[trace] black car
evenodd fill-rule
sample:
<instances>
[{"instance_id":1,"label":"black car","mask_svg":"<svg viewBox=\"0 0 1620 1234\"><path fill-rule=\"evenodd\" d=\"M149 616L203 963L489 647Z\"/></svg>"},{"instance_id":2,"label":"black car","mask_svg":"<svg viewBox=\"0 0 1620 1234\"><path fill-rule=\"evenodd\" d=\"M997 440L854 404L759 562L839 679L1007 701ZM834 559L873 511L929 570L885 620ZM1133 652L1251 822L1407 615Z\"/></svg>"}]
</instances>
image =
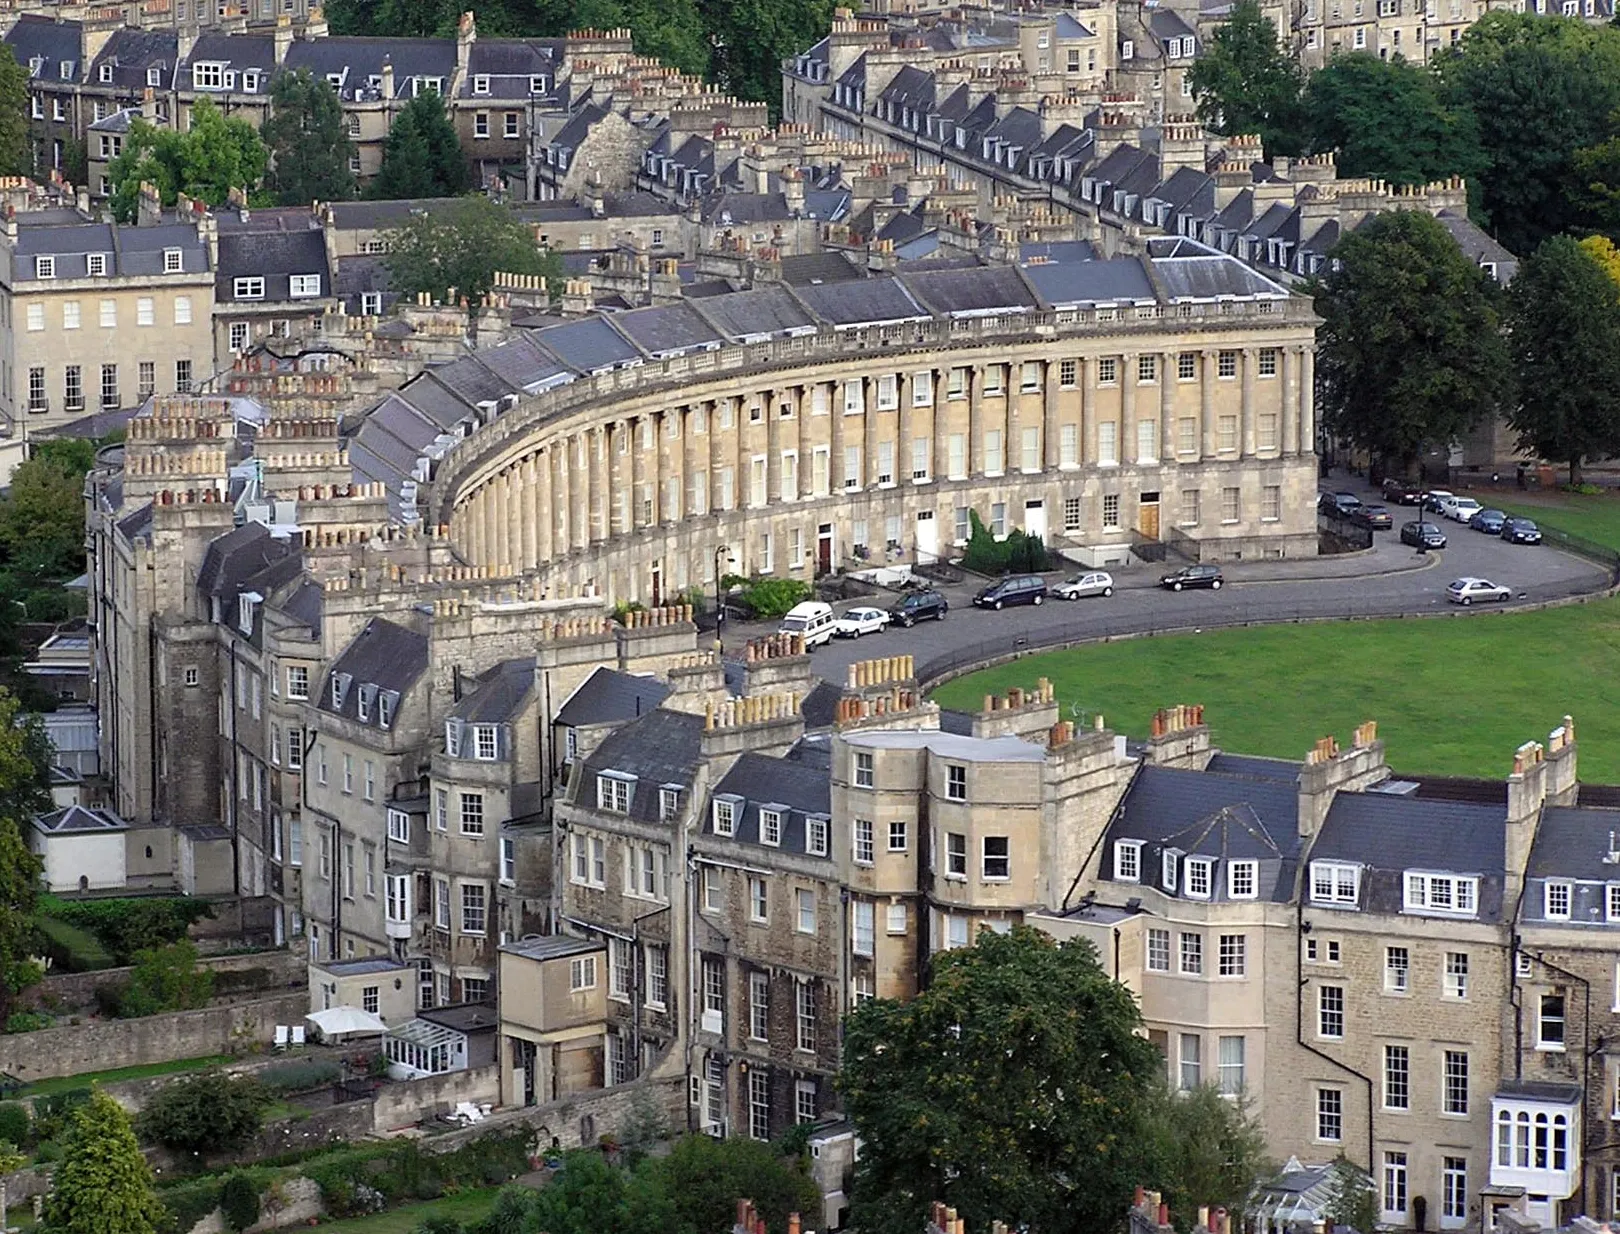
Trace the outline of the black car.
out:
<instances>
[{"instance_id":1,"label":"black car","mask_svg":"<svg viewBox=\"0 0 1620 1234\"><path fill-rule=\"evenodd\" d=\"M1174 591L1197 587L1219 589L1225 582L1218 566L1211 564L1194 564L1162 576L1159 582L1161 586Z\"/></svg>"},{"instance_id":2,"label":"black car","mask_svg":"<svg viewBox=\"0 0 1620 1234\"><path fill-rule=\"evenodd\" d=\"M1349 518L1363 503L1355 494L1347 492L1323 493L1319 498L1318 508L1321 513L1342 518Z\"/></svg>"},{"instance_id":3,"label":"black car","mask_svg":"<svg viewBox=\"0 0 1620 1234\"><path fill-rule=\"evenodd\" d=\"M1393 478L1386 478L1383 482L1381 488L1385 500L1403 506L1415 506L1421 503L1423 496L1423 489L1404 480Z\"/></svg>"},{"instance_id":4,"label":"black car","mask_svg":"<svg viewBox=\"0 0 1620 1234\"><path fill-rule=\"evenodd\" d=\"M982 589L973 599L974 605L1000 611L1004 606L1023 604L1040 605L1044 600L1047 590L1045 583L1038 575L1014 575L1002 579Z\"/></svg>"},{"instance_id":5,"label":"black car","mask_svg":"<svg viewBox=\"0 0 1620 1234\"><path fill-rule=\"evenodd\" d=\"M1509 517L1504 522L1500 531L1501 538L1510 543L1521 544L1539 544L1542 539L1542 534L1532 519L1519 517Z\"/></svg>"},{"instance_id":6,"label":"black car","mask_svg":"<svg viewBox=\"0 0 1620 1234\"><path fill-rule=\"evenodd\" d=\"M913 626L917 621L925 619L943 620L948 612L948 604L945 597L937 590L925 589L906 593L889 609L891 623L907 627Z\"/></svg>"},{"instance_id":7,"label":"black car","mask_svg":"<svg viewBox=\"0 0 1620 1234\"><path fill-rule=\"evenodd\" d=\"M1490 508L1478 510L1468 521L1468 526L1475 530L1491 535L1500 535L1507 517L1503 511Z\"/></svg>"},{"instance_id":8,"label":"black car","mask_svg":"<svg viewBox=\"0 0 1620 1234\"><path fill-rule=\"evenodd\" d=\"M1392 517L1386 507L1381 504L1361 504L1351 511L1348 516L1350 522L1372 530L1390 530L1393 525Z\"/></svg>"},{"instance_id":9,"label":"black car","mask_svg":"<svg viewBox=\"0 0 1620 1234\"><path fill-rule=\"evenodd\" d=\"M1425 521L1412 521L1403 524L1400 530L1400 538L1402 543L1426 549L1444 549L1447 543L1445 534L1438 525Z\"/></svg>"}]
</instances>

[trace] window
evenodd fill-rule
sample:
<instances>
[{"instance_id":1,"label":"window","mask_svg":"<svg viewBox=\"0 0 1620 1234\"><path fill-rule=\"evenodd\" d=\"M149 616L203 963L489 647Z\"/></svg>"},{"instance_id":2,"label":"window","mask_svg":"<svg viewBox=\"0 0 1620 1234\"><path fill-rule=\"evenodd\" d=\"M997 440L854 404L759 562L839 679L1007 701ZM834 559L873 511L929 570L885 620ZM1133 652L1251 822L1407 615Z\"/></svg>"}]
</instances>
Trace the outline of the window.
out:
<instances>
[{"instance_id":1,"label":"window","mask_svg":"<svg viewBox=\"0 0 1620 1234\"><path fill-rule=\"evenodd\" d=\"M200 680L200 674L199 669L193 666L188 666L184 671L184 682L187 687L194 687L198 685Z\"/></svg>"},{"instance_id":2,"label":"window","mask_svg":"<svg viewBox=\"0 0 1620 1234\"><path fill-rule=\"evenodd\" d=\"M289 665L286 669L286 695L289 700L307 700L309 696L308 690L309 684L309 671L307 667L298 665Z\"/></svg>"},{"instance_id":3,"label":"window","mask_svg":"<svg viewBox=\"0 0 1620 1234\"><path fill-rule=\"evenodd\" d=\"M1410 1106L1410 1070L1409 1047L1402 1045L1385 1045L1383 1071L1383 1105L1386 1110L1408 1110Z\"/></svg>"},{"instance_id":4,"label":"window","mask_svg":"<svg viewBox=\"0 0 1620 1234\"><path fill-rule=\"evenodd\" d=\"M460 830L462 835L481 836L484 832L484 802L482 792L461 791L460 796Z\"/></svg>"},{"instance_id":5,"label":"window","mask_svg":"<svg viewBox=\"0 0 1620 1234\"><path fill-rule=\"evenodd\" d=\"M1606 886L1606 915L1609 922L1620 921L1620 883L1611 883Z\"/></svg>"},{"instance_id":6,"label":"window","mask_svg":"<svg viewBox=\"0 0 1620 1234\"><path fill-rule=\"evenodd\" d=\"M1237 374L1237 352L1229 350L1219 352L1217 359L1217 377L1223 379L1234 379Z\"/></svg>"},{"instance_id":7,"label":"window","mask_svg":"<svg viewBox=\"0 0 1620 1234\"><path fill-rule=\"evenodd\" d=\"M41 331L45 329L45 320L44 305L40 303L32 303L27 305L26 311L27 327L28 331Z\"/></svg>"},{"instance_id":8,"label":"window","mask_svg":"<svg viewBox=\"0 0 1620 1234\"><path fill-rule=\"evenodd\" d=\"M830 822L825 816L809 816L807 820L807 849L811 855L827 856L829 851L829 842Z\"/></svg>"},{"instance_id":9,"label":"window","mask_svg":"<svg viewBox=\"0 0 1620 1234\"><path fill-rule=\"evenodd\" d=\"M1404 1215L1407 1210L1407 1154L1403 1151L1386 1151L1384 1155L1383 1188L1383 1208L1386 1219L1393 1219L1397 1214Z\"/></svg>"},{"instance_id":10,"label":"window","mask_svg":"<svg viewBox=\"0 0 1620 1234\"><path fill-rule=\"evenodd\" d=\"M796 1049L812 1052L816 1050L816 1013L815 990L813 984L808 981L797 981L796 986Z\"/></svg>"},{"instance_id":11,"label":"window","mask_svg":"<svg viewBox=\"0 0 1620 1234\"><path fill-rule=\"evenodd\" d=\"M1196 1034L1184 1033L1179 1035L1179 1077L1180 1087L1184 1090L1197 1089L1201 1083L1201 1038Z\"/></svg>"},{"instance_id":12,"label":"window","mask_svg":"<svg viewBox=\"0 0 1620 1234\"><path fill-rule=\"evenodd\" d=\"M1105 357L1098 360L1098 381L1100 385L1110 385L1117 384L1117 359L1113 357Z\"/></svg>"},{"instance_id":13,"label":"window","mask_svg":"<svg viewBox=\"0 0 1620 1234\"><path fill-rule=\"evenodd\" d=\"M810 889L800 888L795 891L796 909L796 928L798 932L814 935L817 929L815 892Z\"/></svg>"},{"instance_id":14,"label":"window","mask_svg":"<svg viewBox=\"0 0 1620 1234\"><path fill-rule=\"evenodd\" d=\"M435 822L438 831L443 832L448 831L448 818L449 814L448 797L448 789L440 788L435 790Z\"/></svg>"},{"instance_id":15,"label":"window","mask_svg":"<svg viewBox=\"0 0 1620 1234\"><path fill-rule=\"evenodd\" d=\"M735 829L736 801L728 799L716 799L713 809L715 834L721 836L733 836Z\"/></svg>"},{"instance_id":16,"label":"window","mask_svg":"<svg viewBox=\"0 0 1620 1234\"><path fill-rule=\"evenodd\" d=\"M183 272L184 267L182 250L178 248L165 248L163 252L163 265L164 273L174 273Z\"/></svg>"},{"instance_id":17,"label":"window","mask_svg":"<svg viewBox=\"0 0 1620 1234\"><path fill-rule=\"evenodd\" d=\"M870 788L874 786L874 768L873 755L869 752L861 752L857 751L854 756L854 773L855 787Z\"/></svg>"},{"instance_id":18,"label":"window","mask_svg":"<svg viewBox=\"0 0 1620 1234\"><path fill-rule=\"evenodd\" d=\"M1222 977L1242 977L1246 975L1246 934L1221 934L1218 941L1218 975Z\"/></svg>"},{"instance_id":19,"label":"window","mask_svg":"<svg viewBox=\"0 0 1620 1234\"><path fill-rule=\"evenodd\" d=\"M1408 948L1403 946L1391 946L1386 948L1384 972L1384 987L1387 992L1403 994L1408 993L1409 983L1410 959Z\"/></svg>"},{"instance_id":20,"label":"window","mask_svg":"<svg viewBox=\"0 0 1620 1234\"><path fill-rule=\"evenodd\" d=\"M492 761L497 759L499 746L497 725L473 725L473 757L481 761Z\"/></svg>"},{"instance_id":21,"label":"window","mask_svg":"<svg viewBox=\"0 0 1620 1234\"><path fill-rule=\"evenodd\" d=\"M434 909L435 925L437 929L448 931L450 927L450 893L449 880L437 877L434 881Z\"/></svg>"},{"instance_id":22,"label":"window","mask_svg":"<svg viewBox=\"0 0 1620 1234\"><path fill-rule=\"evenodd\" d=\"M147 360L138 361L138 395L143 399L155 393L155 362Z\"/></svg>"},{"instance_id":23,"label":"window","mask_svg":"<svg viewBox=\"0 0 1620 1234\"><path fill-rule=\"evenodd\" d=\"M646 1002L649 1007L658 1010L664 1010L668 1003L668 953L666 947L661 945L648 945L644 950L644 964L646 976Z\"/></svg>"},{"instance_id":24,"label":"window","mask_svg":"<svg viewBox=\"0 0 1620 1234\"><path fill-rule=\"evenodd\" d=\"M620 775L603 773L597 776L597 805L600 810L619 814L628 814L629 810L634 780Z\"/></svg>"},{"instance_id":25,"label":"window","mask_svg":"<svg viewBox=\"0 0 1620 1234\"><path fill-rule=\"evenodd\" d=\"M68 301L63 304L63 328L67 330L76 330L81 328L81 312L80 301Z\"/></svg>"},{"instance_id":26,"label":"window","mask_svg":"<svg viewBox=\"0 0 1620 1234\"><path fill-rule=\"evenodd\" d=\"M136 325L141 326L153 326L155 319L155 311L154 300L150 297L137 297L137 304ZM103 301L104 306L113 302Z\"/></svg>"},{"instance_id":27,"label":"window","mask_svg":"<svg viewBox=\"0 0 1620 1234\"><path fill-rule=\"evenodd\" d=\"M749 1136L753 1139L763 1141L770 1139L770 1077L766 1071L755 1067L748 1075Z\"/></svg>"},{"instance_id":28,"label":"window","mask_svg":"<svg viewBox=\"0 0 1620 1234\"><path fill-rule=\"evenodd\" d=\"M1234 415L1222 415L1217 418L1217 448L1220 453L1236 453L1238 442L1238 418Z\"/></svg>"},{"instance_id":29,"label":"window","mask_svg":"<svg viewBox=\"0 0 1620 1234\"><path fill-rule=\"evenodd\" d=\"M1571 886L1568 882L1550 881L1544 885L1544 916L1549 919L1566 920L1570 918L1571 894Z\"/></svg>"},{"instance_id":30,"label":"window","mask_svg":"<svg viewBox=\"0 0 1620 1234\"><path fill-rule=\"evenodd\" d=\"M1543 994L1539 1000L1537 1030L1537 1049L1551 1051L1562 1051L1565 1047L1565 1007L1564 998L1560 993Z\"/></svg>"},{"instance_id":31,"label":"window","mask_svg":"<svg viewBox=\"0 0 1620 1234\"><path fill-rule=\"evenodd\" d=\"M462 908L462 933L482 935L485 931L486 921L486 888L482 883L462 884L461 892Z\"/></svg>"},{"instance_id":32,"label":"window","mask_svg":"<svg viewBox=\"0 0 1620 1234\"><path fill-rule=\"evenodd\" d=\"M103 364L100 371L101 379L100 388L101 404L104 409L117 409L120 404L118 377L118 368L116 364Z\"/></svg>"},{"instance_id":33,"label":"window","mask_svg":"<svg viewBox=\"0 0 1620 1234\"><path fill-rule=\"evenodd\" d=\"M1137 379L1139 383L1150 384L1157 381L1157 357L1151 354L1138 356L1138 368Z\"/></svg>"},{"instance_id":34,"label":"window","mask_svg":"<svg viewBox=\"0 0 1620 1234\"><path fill-rule=\"evenodd\" d=\"M407 923L410 919L410 898L409 887L411 876L401 875L385 874L385 911L387 921L395 923Z\"/></svg>"},{"instance_id":35,"label":"window","mask_svg":"<svg viewBox=\"0 0 1620 1234\"><path fill-rule=\"evenodd\" d=\"M852 931L852 950L854 954L869 957L873 955L875 944L875 912L873 903L865 901L855 901L852 905L853 926Z\"/></svg>"},{"instance_id":36,"label":"window","mask_svg":"<svg viewBox=\"0 0 1620 1234\"><path fill-rule=\"evenodd\" d=\"M45 386L45 370L43 366L34 366L29 368L28 377L28 404L31 411L43 411L49 408Z\"/></svg>"},{"instance_id":37,"label":"window","mask_svg":"<svg viewBox=\"0 0 1620 1234\"><path fill-rule=\"evenodd\" d=\"M933 401L933 375L931 371L924 370L913 374L911 380L911 390L912 404L915 408L931 405Z\"/></svg>"},{"instance_id":38,"label":"window","mask_svg":"<svg viewBox=\"0 0 1620 1234\"><path fill-rule=\"evenodd\" d=\"M898 379L893 373L878 377L876 387L876 405L878 410L892 410L898 407Z\"/></svg>"},{"instance_id":39,"label":"window","mask_svg":"<svg viewBox=\"0 0 1620 1234\"><path fill-rule=\"evenodd\" d=\"M1474 915L1477 909L1477 878L1446 875L1407 873L1405 881L1405 911L1417 911L1429 914Z\"/></svg>"},{"instance_id":40,"label":"window","mask_svg":"<svg viewBox=\"0 0 1620 1234\"><path fill-rule=\"evenodd\" d=\"M852 856L857 865L871 865L874 859L874 847L873 824L870 820L856 819L852 821Z\"/></svg>"},{"instance_id":41,"label":"window","mask_svg":"<svg viewBox=\"0 0 1620 1234\"><path fill-rule=\"evenodd\" d=\"M265 294L265 279L261 276L237 277L233 279L233 298L239 300L263 299Z\"/></svg>"},{"instance_id":42,"label":"window","mask_svg":"<svg viewBox=\"0 0 1620 1234\"><path fill-rule=\"evenodd\" d=\"M1140 881L1140 864L1142 844L1140 841L1122 841L1116 841L1115 848L1114 876L1117 881L1136 882Z\"/></svg>"},{"instance_id":43,"label":"window","mask_svg":"<svg viewBox=\"0 0 1620 1234\"><path fill-rule=\"evenodd\" d=\"M1175 850L1165 848L1161 853L1161 882L1165 890L1173 892L1176 888L1177 854Z\"/></svg>"},{"instance_id":44,"label":"window","mask_svg":"<svg viewBox=\"0 0 1620 1234\"><path fill-rule=\"evenodd\" d=\"M1198 857L1189 857L1185 862L1185 893L1190 897L1204 899L1210 898L1212 881L1213 859Z\"/></svg>"},{"instance_id":45,"label":"window","mask_svg":"<svg viewBox=\"0 0 1620 1234\"><path fill-rule=\"evenodd\" d=\"M628 999L632 982L630 942L624 939L610 938L608 941L609 997L617 999Z\"/></svg>"},{"instance_id":46,"label":"window","mask_svg":"<svg viewBox=\"0 0 1620 1234\"><path fill-rule=\"evenodd\" d=\"M749 877L749 888L750 920L757 923L764 923L768 921L768 908L769 904L768 881L763 877Z\"/></svg>"},{"instance_id":47,"label":"window","mask_svg":"<svg viewBox=\"0 0 1620 1234\"><path fill-rule=\"evenodd\" d=\"M1218 1040L1219 1087L1222 1094L1233 1095L1241 1093L1245 1086L1245 1067L1246 1041L1243 1036L1221 1036Z\"/></svg>"},{"instance_id":48,"label":"window","mask_svg":"<svg viewBox=\"0 0 1620 1234\"><path fill-rule=\"evenodd\" d=\"M966 835L961 833L946 833L946 878L965 878L967 871L966 846Z\"/></svg>"},{"instance_id":49,"label":"window","mask_svg":"<svg viewBox=\"0 0 1620 1234\"><path fill-rule=\"evenodd\" d=\"M1442 1109L1445 1114L1466 1116L1469 1112L1469 1061L1467 1052L1458 1050L1445 1050L1444 1055L1444 1084Z\"/></svg>"},{"instance_id":50,"label":"window","mask_svg":"<svg viewBox=\"0 0 1620 1234\"><path fill-rule=\"evenodd\" d=\"M965 765L947 764L947 796L948 800L963 801L967 800L967 771Z\"/></svg>"},{"instance_id":51,"label":"window","mask_svg":"<svg viewBox=\"0 0 1620 1234\"><path fill-rule=\"evenodd\" d=\"M1258 862L1251 860L1230 861L1227 866L1228 880L1228 898L1233 899L1253 899L1257 897L1257 880Z\"/></svg>"},{"instance_id":52,"label":"window","mask_svg":"<svg viewBox=\"0 0 1620 1234\"><path fill-rule=\"evenodd\" d=\"M1311 863L1311 899L1314 904L1358 904L1360 867L1355 865L1319 861Z\"/></svg>"},{"instance_id":53,"label":"window","mask_svg":"<svg viewBox=\"0 0 1620 1234\"><path fill-rule=\"evenodd\" d=\"M353 755L346 752L343 756L343 762L342 791L347 794L352 794L353 788Z\"/></svg>"},{"instance_id":54,"label":"window","mask_svg":"<svg viewBox=\"0 0 1620 1234\"><path fill-rule=\"evenodd\" d=\"M1273 378L1277 376L1278 370L1278 351L1274 348L1263 348L1258 352L1257 363L1258 376L1262 378Z\"/></svg>"},{"instance_id":55,"label":"window","mask_svg":"<svg viewBox=\"0 0 1620 1234\"><path fill-rule=\"evenodd\" d=\"M1235 523L1240 520L1241 506L1241 490L1237 487L1223 487L1221 491L1221 518L1223 523Z\"/></svg>"},{"instance_id":56,"label":"window","mask_svg":"<svg viewBox=\"0 0 1620 1234\"><path fill-rule=\"evenodd\" d=\"M363 769L362 794L365 801L375 801L375 766L373 760L368 759L363 761Z\"/></svg>"},{"instance_id":57,"label":"window","mask_svg":"<svg viewBox=\"0 0 1620 1234\"><path fill-rule=\"evenodd\" d=\"M289 823L288 840L288 865L295 867L301 867L302 861L302 825L300 821L294 820Z\"/></svg>"},{"instance_id":58,"label":"window","mask_svg":"<svg viewBox=\"0 0 1620 1234\"><path fill-rule=\"evenodd\" d=\"M1344 987L1335 985L1323 985L1318 987L1318 1037L1330 1040L1342 1040L1344 1036Z\"/></svg>"},{"instance_id":59,"label":"window","mask_svg":"<svg viewBox=\"0 0 1620 1234\"><path fill-rule=\"evenodd\" d=\"M229 349L234 352L240 352L246 349L249 339L249 324L245 322L231 322L228 327L229 337Z\"/></svg>"},{"instance_id":60,"label":"window","mask_svg":"<svg viewBox=\"0 0 1620 1234\"><path fill-rule=\"evenodd\" d=\"M1120 530L1120 497L1116 494L1104 495L1102 502L1102 512L1103 530Z\"/></svg>"},{"instance_id":61,"label":"window","mask_svg":"<svg viewBox=\"0 0 1620 1234\"><path fill-rule=\"evenodd\" d=\"M1100 422L1097 426L1098 439L1097 464L1105 466L1118 465L1118 423L1112 420Z\"/></svg>"},{"instance_id":62,"label":"window","mask_svg":"<svg viewBox=\"0 0 1620 1234\"><path fill-rule=\"evenodd\" d=\"M192 361L188 359L176 359L175 364L175 388L178 393L190 393L192 384Z\"/></svg>"},{"instance_id":63,"label":"window","mask_svg":"<svg viewBox=\"0 0 1620 1234\"><path fill-rule=\"evenodd\" d=\"M55 278L55 255L41 255L35 257L35 278L43 280Z\"/></svg>"},{"instance_id":64,"label":"window","mask_svg":"<svg viewBox=\"0 0 1620 1234\"><path fill-rule=\"evenodd\" d=\"M1332 1143L1341 1142L1343 1135L1343 1095L1340 1089L1323 1088L1317 1090L1317 1125L1316 1138L1321 1141Z\"/></svg>"},{"instance_id":65,"label":"window","mask_svg":"<svg viewBox=\"0 0 1620 1234\"><path fill-rule=\"evenodd\" d=\"M1449 998L1458 999L1466 999L1468 994L1469 956L1463 952L1447 952L1445 958L1444 995Z\"/></svg>"},{"instance_id":66,"label":"window","mask_svg":"<svg viewBox=\"0 0 1620 1234\"><path fill-rule=\"evenodd\" d=\"M1180 936L1180 972L1185 975L1201 975L1203 971L1203 935L1193 932L1182 932Z\"/></svg>"},{"instance_id":67,"label":"window","mask_svg":"<svg viewBox=\"0 0 1620 1234\"><path fill-rule=\"evenodd\" d=\"M982 878L986 881L1002 881L1010 878L1010 841L1008 836L985 836L982 841Z\"/></svg>"},{"instance_id":68,"label":"window","mask_svg":"<svg viewBox=\"0 0 1620 1234\"><path fill-rule=\"evenodd\" d=\"M795 1084L795 1121L799 1124L811 1124L818 1118L818 1107L815 1080L797 1080Z\"/></svg>"},{"instance_id":69,"label":"window","mask_svg":"<svg viewBox=\"0 0 1620 1234\"><path fill-rule=\"evenodd\" d=\"M1466 1158L1447 1156L1442 1158L1442 1224L1461 1224L1467 1219L1469 1198Z\"/></svg>"}]
</instances>

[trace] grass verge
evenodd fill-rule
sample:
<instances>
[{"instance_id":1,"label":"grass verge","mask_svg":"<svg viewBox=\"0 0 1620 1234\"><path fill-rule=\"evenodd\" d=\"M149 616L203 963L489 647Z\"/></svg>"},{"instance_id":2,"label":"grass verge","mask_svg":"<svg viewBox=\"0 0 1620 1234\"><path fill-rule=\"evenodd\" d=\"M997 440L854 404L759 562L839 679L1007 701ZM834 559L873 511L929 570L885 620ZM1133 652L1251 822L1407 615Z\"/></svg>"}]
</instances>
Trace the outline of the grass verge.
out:
<instances>
[{"instance_id":1,"label":"grass verge","mask_svg":"<svg viewBox=\"0 0 1620 1234\"><path fill-rule=\"evenodd\" d=\"M482 1218L492 1207L499 1188L491 1187L470 1190L420 1203L403 1206L370 1216L321 1223L319 1228L325 1231L337 1231L343 1234L408 1234L429 1218L451 1218L464 1224Z\"/></svg>"},{"instance_id":2,"label":"grass verge","mask_svg":"<svg viewBox=\"0 0 1620 1234\"><path fill-rule=\"evenodd\" d=\"M1114 730L1144 737L1158 706L1204 703L1214 742L1225 750L1301 760L1317 737L1335 733L1346 744L1355 725L1376 719L1392 766L1410 772L1499 778L1508 774L1514 750L1527 739L1543 739L1567 712L1577 720L1582 780L1620 784L1620 715L1612 683L1620 678L1620 601L1607 600L1532 613L1476 616L1461 620L1405 620L1268 627L1138 639L1039 654L949 682L933 695L944 706L977 712L984 696L1048 677L1067 716L1074 707L1103 715Z\"/></svg>"},{"instance_id":3,"label":"grass verge","mask_svg":"<svg viewBox=\"0 0 1620 1234\"><path fill-rule=\"evenodd\" d=\"M12 1096L14 1100L54 1094L98 1084L105 1084L203 1069L233 1061L231 1056L204 1056L98 1072L46 1079L31 1083Z\"/></svg>"}]
</instances>

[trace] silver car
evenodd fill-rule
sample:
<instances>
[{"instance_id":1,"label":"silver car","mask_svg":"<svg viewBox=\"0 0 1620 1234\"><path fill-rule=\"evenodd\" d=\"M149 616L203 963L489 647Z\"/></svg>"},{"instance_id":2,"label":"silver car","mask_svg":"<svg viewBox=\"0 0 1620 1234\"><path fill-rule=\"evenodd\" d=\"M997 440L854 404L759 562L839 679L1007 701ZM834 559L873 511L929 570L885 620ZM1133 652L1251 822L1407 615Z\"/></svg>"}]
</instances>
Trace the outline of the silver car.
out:
<instances>
[{"instance_id":1,"label":"silver car","mask_svg":"<svg viewBox=\"0 0 1620 1234\"><path fill-rule=\"evenodd\" d=\"M1479 602L1506 602L1513 595L1509 587L1498 585L1484 578L1472 577L1464 577L1454 581L1447 587L1447 597L1451 602L1466 606Z\"/></svg>"},{"instance_id":2,"label":"silver car","mask_svg":"<svg viewBox=\"0 0 1620 1234\"><path fill-rule=\"evenodd\" d=\"M1098 596L1107 597L1113 594L1114 582L1110 574L1102 571L1094 571L1078 575L1051 588L1052 594L1063 600L1075 600L1090 596Z\"/></svg>"}]
</instances>

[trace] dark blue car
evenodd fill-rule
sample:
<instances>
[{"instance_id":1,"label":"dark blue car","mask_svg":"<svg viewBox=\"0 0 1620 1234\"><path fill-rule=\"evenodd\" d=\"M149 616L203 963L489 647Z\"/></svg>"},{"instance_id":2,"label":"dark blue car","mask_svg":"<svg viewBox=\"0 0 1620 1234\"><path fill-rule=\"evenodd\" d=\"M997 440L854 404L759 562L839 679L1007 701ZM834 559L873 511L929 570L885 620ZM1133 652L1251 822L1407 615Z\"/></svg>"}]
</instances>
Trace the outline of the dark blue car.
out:
<instances>
[{"instance_id":1,"label":"dark blue car","mask_svg":"<svg viewBox=\"0 0 1620 1234\"><path fill-rule=\"evenodd\" d=\"M1514 517L1505 520L1499 534L1507 542L1517 544L1540 544L1543 535L1535 523L1527 518Z\"/></svg>"},{"instance_id":2,"label":"dark blue car","mask_svg":"<svg viewBox=\"0 0 1620 1234\"><path fill-rule=\"evenodd\" d=\"M1505 513L1499 510L1486 508L1475 513L1469 520L1468 524L1472 529L1492 535L1500 535L1506 519Z\"/></svg>"}]
</instances>

